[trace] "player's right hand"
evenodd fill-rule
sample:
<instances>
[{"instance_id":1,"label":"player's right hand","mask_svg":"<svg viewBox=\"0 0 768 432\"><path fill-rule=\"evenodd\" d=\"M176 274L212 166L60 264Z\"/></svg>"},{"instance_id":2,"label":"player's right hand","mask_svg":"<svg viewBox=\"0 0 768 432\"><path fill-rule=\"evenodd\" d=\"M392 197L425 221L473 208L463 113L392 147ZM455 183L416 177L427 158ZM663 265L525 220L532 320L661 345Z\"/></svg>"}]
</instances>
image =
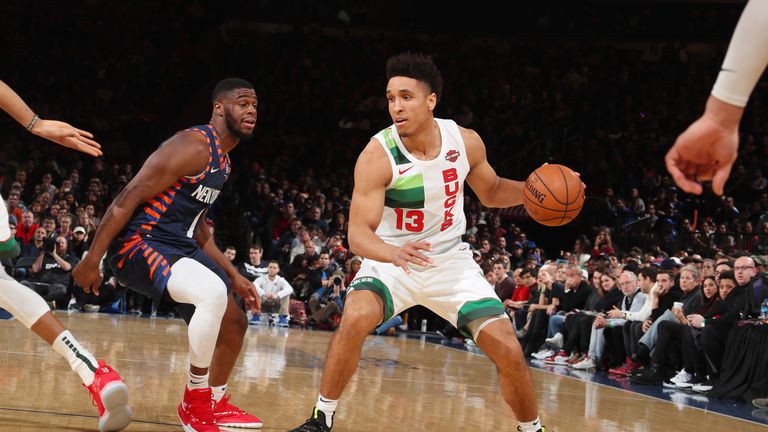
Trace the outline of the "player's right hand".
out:
<instances>
[{"instance_id":1,"label":"player's right hand","mask_svg":"<svg viewBox=\"0 0 768 432\"><path fill-rule=\"evenodd\" d=\"M86 295L92 291L95 295L99 296L99 290L102 280L98 266L100 262L91 263L87 257L78 263L72 272L72 277L75 283L82 288Z\"/></svg>"},{"instance_id":2,"label":"player's right hand","mask_svg":"<svg viewBox=\"0 0 768 432\"><path fill-rule=\"evenodd\" d=\"M102 155L101 145L93 140L93 135L89 132L76 128L67 123L61 121L40 119L34 126L31 131L34 134L66 147L97 157Z\"/></svg>"},{"instance_id":3,"label":"player's right hand","mask_svg":"<svg viewBox=\"0 0 768 432\"><path fill-rule=\"evenodd\" d=\"M430 242L412 242L398 248L394 248L390 261L394 265L402 268L406 274L410 274L409 264L413 264L421 266L425 266L432 263L431 259L420 252L421 251L432 251Z\"/></svg>"},{"instance_id":4,"label":"player's right hand","mask_svg":"<svg viewBox=\"0 0 768 432\"><path fill-rule=\"evenodd\" d=\"M705 114L688 127L678 138L665 157L666 167L676 183L686 193L701 194L703 190L699 181L711 180L714 193L721 196L724 192L724 186L730 174L733 164L737 157L738 143L738 129L743 109L723 102L714 97L709 98Z\"/></svg>"}]
</instances>

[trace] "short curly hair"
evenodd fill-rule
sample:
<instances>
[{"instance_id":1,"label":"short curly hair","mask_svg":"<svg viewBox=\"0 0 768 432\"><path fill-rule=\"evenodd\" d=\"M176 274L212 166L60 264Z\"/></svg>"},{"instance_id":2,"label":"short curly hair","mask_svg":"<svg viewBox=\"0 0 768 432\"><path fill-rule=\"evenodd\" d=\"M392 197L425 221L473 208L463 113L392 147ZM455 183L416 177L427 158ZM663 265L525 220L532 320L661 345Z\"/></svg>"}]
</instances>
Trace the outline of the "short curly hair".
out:
<instances>
[{"instance_id":1,"label":"short curly hair","mask_svg":"<svg viewBox=\"0 0 768 432\"><path fill-rule=\"evenodd\" d=\"M215 102L220 98L222 94L230 92L230 91L242 88L254 90L253 85L249 82L243 79L237 78L226 78L218 83L215 87L212 93L212 101Z\"/></svg>"},{"instance_id":2,"label":"short curly hair","mask_svg":"<svg viewBox=\"0 0 768 432\"><path fill-rule=\"evenodd\" d=\"M429 55L406 52L389 58L386 63L386 76L388 81L393 77L400 76L414 79L426 83L432 93L433 91L439 100L442 92L443 80L440 72Z\"/></svg>"}]
</instances>

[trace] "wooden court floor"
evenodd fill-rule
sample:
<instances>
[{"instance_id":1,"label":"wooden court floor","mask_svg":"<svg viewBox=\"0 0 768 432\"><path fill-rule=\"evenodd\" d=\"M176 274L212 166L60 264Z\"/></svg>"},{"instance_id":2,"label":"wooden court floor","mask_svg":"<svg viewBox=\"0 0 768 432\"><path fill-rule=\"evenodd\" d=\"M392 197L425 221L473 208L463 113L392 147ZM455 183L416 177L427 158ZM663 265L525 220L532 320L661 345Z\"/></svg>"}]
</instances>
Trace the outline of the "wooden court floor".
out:
<instances>
[{"instance_id":1,"label":"wooden court floor","mask_svg":"<svg viewBox=\"0 0 768 432\"><path fill-rule=\"evenodd\" d=\"M359 370L341 401L334 432L393 431L515 431L517 426L499 393L495 369L485 357L413 339L371 337L367 340ZM151 319L97 314L59 314L61 321L80 339L81 343L118 370L129 385L135 417L129 431L180 431L175 411L182 395L187 365L186 325L180 320ZM0 403L0 431L96 431L96 412L76 374L38 338L15 321L0 321L0 384L5 394ZM251 326L242 356L229 383L234 403L264 419L264 431L285 431L304 421L316 399L325 349L331 333ZM577 431L764 431L768 428L736 419L536 370L533 374L543 423L556 432Z\"/></svg>"}]
</instances>

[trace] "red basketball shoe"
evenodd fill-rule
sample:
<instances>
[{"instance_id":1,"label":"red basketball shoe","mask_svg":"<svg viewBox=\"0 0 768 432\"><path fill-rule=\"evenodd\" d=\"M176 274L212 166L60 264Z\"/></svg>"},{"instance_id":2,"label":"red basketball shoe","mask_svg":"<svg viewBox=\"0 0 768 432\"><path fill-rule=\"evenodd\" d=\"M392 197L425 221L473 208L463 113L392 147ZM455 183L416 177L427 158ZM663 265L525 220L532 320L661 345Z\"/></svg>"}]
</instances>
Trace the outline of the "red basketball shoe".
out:
<instances>
[{"instance_id":1,"label":"red basketball shoe","mask_svg":"<svg viewBox=\"0 0 768 432\"><path fill-rule=\"evenodd\" d=\"M210 388L189 390L186 386L183 400L178 409L178 415L185 432L220 432L213 414L213 407L212 392Z\"/></svg>"},{"instance_id":2,"label":"red basketball shoe","mask_svg":"<svg viewBox=\"0 0 768 432\"><path fill-rule=\"evenodd\" d=\"M98 367L95 372L95 377L93 383L89 386L84 386L90 391L94 405L98 408L99 416L99 420L98 427L101 432L116 431L122 430L130 424L132 417L132 412L128 404L128 390L127 386L116 371L115 371L102 360L98 360Z\"/></svg>"},{"instance_id":3,"label":"red basketball shoe","mask_svg":"<svg viewBox=\"0 0 768 432\"><path fill-rule=\"evenodd\" d=\"M260 428L263 426L263 422L257 417L249 414L228 402L232 396L226 394L221 400L214 405L214 414L217 425L234 428Z\"/></svg>"}]
</instances>

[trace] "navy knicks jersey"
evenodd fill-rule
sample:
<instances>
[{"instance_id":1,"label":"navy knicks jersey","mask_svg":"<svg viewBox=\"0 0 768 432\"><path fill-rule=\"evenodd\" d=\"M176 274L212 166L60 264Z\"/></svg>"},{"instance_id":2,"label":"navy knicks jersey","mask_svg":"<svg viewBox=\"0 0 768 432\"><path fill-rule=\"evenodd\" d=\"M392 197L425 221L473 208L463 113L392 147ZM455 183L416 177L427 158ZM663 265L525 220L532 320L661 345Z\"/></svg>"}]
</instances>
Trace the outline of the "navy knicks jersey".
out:
<instances>
[{"instance_id":1,"label":"navy knicks jersey","mask_svg":"<svg viewBox=\"0 0 768 432\"><path fill-rule=\"evenodd\" d=\"M206 169L197 176L180 178L170 187L138 207L126 228L126 234L138 234L166 244L183 247L191 244L193 249L197 247L194 237L198 221L204 211L210 208L217 198L230 173L231 167L228 155L223 153L220 146L218 134L213 125L209 124L186 129L202 134L209 145L209 159Z\"/></svg>"},{"instance_id":2,"label":"navy knicks jersey","mask_svg":"<svg viewBox=\"0 0 768 432\"><path fill-rule=\"evenodd\" d=\"M198 246L194 238L197 224L204 211L210 208L218 196L231 171L229 156L222 152L219 142L219 136L212 124L192 127L186 130L201 133L209 144L209 159L205 170L197 176L188 176L180 178L171 186L137 208L120 238L123 245L118 254L126 258L133 255L135 245L147 252L143 240L170 246L178 250L179 254L188 254L193 252Z\"/></svg>"}]
</instances>

